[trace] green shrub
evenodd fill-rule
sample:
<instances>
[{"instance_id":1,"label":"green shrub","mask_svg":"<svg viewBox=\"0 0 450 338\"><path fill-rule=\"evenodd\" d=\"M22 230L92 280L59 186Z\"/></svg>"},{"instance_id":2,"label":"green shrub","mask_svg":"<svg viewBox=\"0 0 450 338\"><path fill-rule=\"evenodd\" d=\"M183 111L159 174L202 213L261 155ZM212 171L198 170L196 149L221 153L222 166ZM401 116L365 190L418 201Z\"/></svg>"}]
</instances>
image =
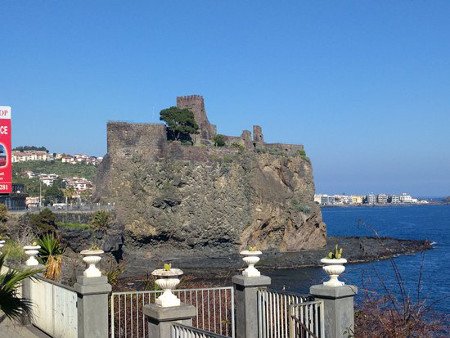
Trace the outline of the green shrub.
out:
<instances>
[{"instance_id":1,"label":"green shrub","mask_svg":"<svg viewBox=\"0 0 450 338\"><path fill-rule=\"evenodd\" d=\"M16 241L9 239L11 240L6 240L4 247L0 250L6 255L8 261L13 261L20 262L27 257L26 256L26 255L21 244Z\"/></svg>"},{"instance_id":2,"label":"green shrub","mask_svg":"<svg viewBox=\"0 0 450 338\"><path fill-rule=\"evenodd\" d=\"M108 227L110 220L110 215L107 211L101 210L102 211L98 211L92 216L91 221L92 226L96 228L103 229Z\"/></svg>"},{"instance_id":3,"label":"green shrub","mask_svg":"<svg viewBox=\"0 0 450 338\"><path fill-rule=\"evenodd\" d=\"M0 204L0 222L2 223L6 223L8 219L8 210L5 204L1 203Z\"/></svg>"},{"instance_id":4,"label":"green shrub","mask_svg":"<svg viewBox=\"0 0 450 338\"><path fill-rule=\"evenodd\" d=\"M214 146L218 147L222 147L225 146L225 136L221 134L218 134L213 137Z\"/></svg>"},{"instance_id":5,"label":"green shrub","mask_svg":"<svg viewBox=\"0 0 450 338\"><path fill-rule=\"evenodd\" d=\"M112 262L104 272L103 270L103 275L107 276L108 283L112 285L113 286L117 285L118 282L120 277L123 273L125 270L125 266L123 262L118 264L113 263Z\"/></svg>"},{"instance_id":6,"label":"green shrub","mask_svg":"<svg viewBox=\"0 0 450 338\"><path fill-rule=\"evenodd\" d=\"M30 217L30 221L32 225L38 228L39 232L44 233L48 233L53 232L57 229L56 220L56 216L50 209L46 208L37 214L32 214Z\"/></svg>"},{"instance_id":7,"label":"green shrub","mask_svg":"<svg viewBox=\"0 0 450 338\"><path fill-rule=\"evenodd\" d=\"M245 149L244 145L241 144L236 142L233 142L231 145L231 147L238 149L240 151L244 151Z\"/></svg>"},{"instance_id":8,"label":"green shrub","mask_svg":"<svg viewBox=\"0 0 450 338\"><path fill-rule=\"evenodd\" d=\"M308 162L310 162L310 160L308 156L307 157L306 153L304 149L300 150L298 150L298 155L303 159Z\"/></svg>"}]
</instances>

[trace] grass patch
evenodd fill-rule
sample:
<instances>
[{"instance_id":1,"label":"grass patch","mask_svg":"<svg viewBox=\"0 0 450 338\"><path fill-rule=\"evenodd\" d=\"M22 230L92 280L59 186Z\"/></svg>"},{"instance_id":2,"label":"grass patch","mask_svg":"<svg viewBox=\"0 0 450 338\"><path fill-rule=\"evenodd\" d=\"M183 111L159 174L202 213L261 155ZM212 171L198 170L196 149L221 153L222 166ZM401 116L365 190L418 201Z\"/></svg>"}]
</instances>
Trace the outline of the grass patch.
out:
<instances>
[{"instance_id":1,"label":"grass patch","mask_svg":"<svg viewBox=\"0 0 450 338\"><path fill-rule=\"evenodd\" d=\"M25 253L21 244L16 241L9 239L11 240L6 240L5 244L1 251L6 255L8 261L14 261L19 262L23 260L27 257Z\"/></svg>"},{"instance_id":2,"label":"grass patch","mask_svg":"<svg viewBox=\"0 0 450 338\"><path fill-rule=\"evenodd\" d=\"M80 223L62 222L58 223L57 222L58 227L67 228L75 230L82 230L91 229L91 225L90 224Z\"/></svg>"}]
</instances>

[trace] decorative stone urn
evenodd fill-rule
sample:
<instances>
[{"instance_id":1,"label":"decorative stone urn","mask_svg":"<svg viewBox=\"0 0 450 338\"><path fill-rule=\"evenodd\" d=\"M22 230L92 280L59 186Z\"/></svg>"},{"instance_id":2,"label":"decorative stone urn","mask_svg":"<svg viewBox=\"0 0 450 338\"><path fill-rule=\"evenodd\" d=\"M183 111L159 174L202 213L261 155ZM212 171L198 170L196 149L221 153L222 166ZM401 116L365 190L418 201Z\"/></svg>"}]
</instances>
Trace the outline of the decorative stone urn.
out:
<instances>
[{"instance_id":1,"label":"decorative stone urn","mask_svg":"<svg viewBox=\"0 0 450 338\"><path fill-rule=\"evenodd\" d=\"M102 275L100 270L96 267L96 264L100 262L101 258L101 255L105 252L102 250L83 250L79 253L84 256L83 260L88 266L88 268L82 273L86 277L99 277Z\"/></svg>"},{"instance_id":2,"label":"decorative stone urn","mask_svg":"<svg viewBox=\"0 0 450 338\"><path fill-rule=\"evenodd\" d=\"M40 264L36 258L36 257L39 252L39 249L42 248L38 245L30 245L28 246L24 246L23 248L25 252L25 254L29 256L28 260L25 263L26 266L36 266Z\"/></svg>"},{"instance_id":3,"label":"decorative stone urn","mask_svg":"<svg viewBox=\"0 0 450 338\"><path fill-rule=\"evenodd\" d=\"M263 255L261 251L251 250L244 250L239 253L243 256L243 260L248 266L242 273L243 276L250 277L258 277L261 275L259 270L255 269L255 264L259 262L261 258L257 256Z\"/></svg>"},{"instance_id":4,"label":"decorative stone urn","mask_svg":"<svg viewBox=\"0 0 450 338\"><path fill-rule=\"evenodd\" d=\"M330 280L323 282L324 285L332 287L336 287L345 285L345 283L338 280L339 275L343 273L345 271L345 267L343 264L347 263L347 260L343 258L337 259L324 258L320 260L322 261L320 262L324 264L323 269L330 277Z\"/></svg>"},{"instance_id":5,"label":"decorative stone urn","mask_svg":"<svg viewBox=\"0 0 450 338\"><path fill-rule=\"evenodd\" d=\"M156 299L155 303L162 307L167 307L180 306L181 303L179 298L175 296L172 292L180 282L179 276L183 275L183 271L180 269L172 268L169 270L161 269L157 269L152 272L152 275L157 277L155 283L163 290L163 294Z\"/></svg>"}]
</instances>

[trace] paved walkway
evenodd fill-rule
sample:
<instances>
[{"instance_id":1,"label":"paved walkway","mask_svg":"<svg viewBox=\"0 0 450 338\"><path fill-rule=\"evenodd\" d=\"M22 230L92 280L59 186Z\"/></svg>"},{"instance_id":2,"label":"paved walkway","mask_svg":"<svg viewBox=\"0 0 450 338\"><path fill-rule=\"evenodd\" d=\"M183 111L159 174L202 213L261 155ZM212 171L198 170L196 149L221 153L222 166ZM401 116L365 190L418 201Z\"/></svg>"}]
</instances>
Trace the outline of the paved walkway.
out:
<instances>
[{"instance_id":1,"label":"paved walkway","mask_svg":"<svg viewBox=\"0 0 450 338\"><path fill-rule=\"evenodd\" d=\"M32 326L33 325L27 326L23 326L16 322L10 320L6 318L3 322L0 323L0 327L1 337L16 338L48 338L49 336Z\"/></svg>"}]
</instances>

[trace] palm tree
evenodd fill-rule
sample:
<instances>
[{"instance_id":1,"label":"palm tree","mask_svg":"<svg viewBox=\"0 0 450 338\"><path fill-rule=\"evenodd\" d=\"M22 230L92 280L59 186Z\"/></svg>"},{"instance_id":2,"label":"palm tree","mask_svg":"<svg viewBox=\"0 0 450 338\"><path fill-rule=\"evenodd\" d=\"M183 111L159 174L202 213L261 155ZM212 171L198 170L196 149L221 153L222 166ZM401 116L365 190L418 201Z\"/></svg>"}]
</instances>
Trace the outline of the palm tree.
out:
<instances>
[{"instance_id":1,"label":"palm tree","mask_svg":"<svg viewBox=\"0 0 450 338\"><path fill-rule=\"evenodd\" d=\"M23 314L30 315L32 308L32 304L30 300L18 296L17 292L23 280L27 278L32 278L37 273L42 270L36 269L26 269L22 271L10 269L5 273L0 274L0 324L6 317L15 320L19 320ZM0 254L0 270L3 268L6 255L4 254Z\"/></svg>"},{"instance_id":2,"label":"palm tree","mask_svg":"<svg viewBox=\"0 0 450 338\"><path fill-rule=\"evenodd\" d=\"M76 191L74 187L72 186L70 186L65 189L63 189L63 193L66 200L66 205L68 204L68 200L70 202L74 197L76 195Z\"/></svg>"}]
</instances>

